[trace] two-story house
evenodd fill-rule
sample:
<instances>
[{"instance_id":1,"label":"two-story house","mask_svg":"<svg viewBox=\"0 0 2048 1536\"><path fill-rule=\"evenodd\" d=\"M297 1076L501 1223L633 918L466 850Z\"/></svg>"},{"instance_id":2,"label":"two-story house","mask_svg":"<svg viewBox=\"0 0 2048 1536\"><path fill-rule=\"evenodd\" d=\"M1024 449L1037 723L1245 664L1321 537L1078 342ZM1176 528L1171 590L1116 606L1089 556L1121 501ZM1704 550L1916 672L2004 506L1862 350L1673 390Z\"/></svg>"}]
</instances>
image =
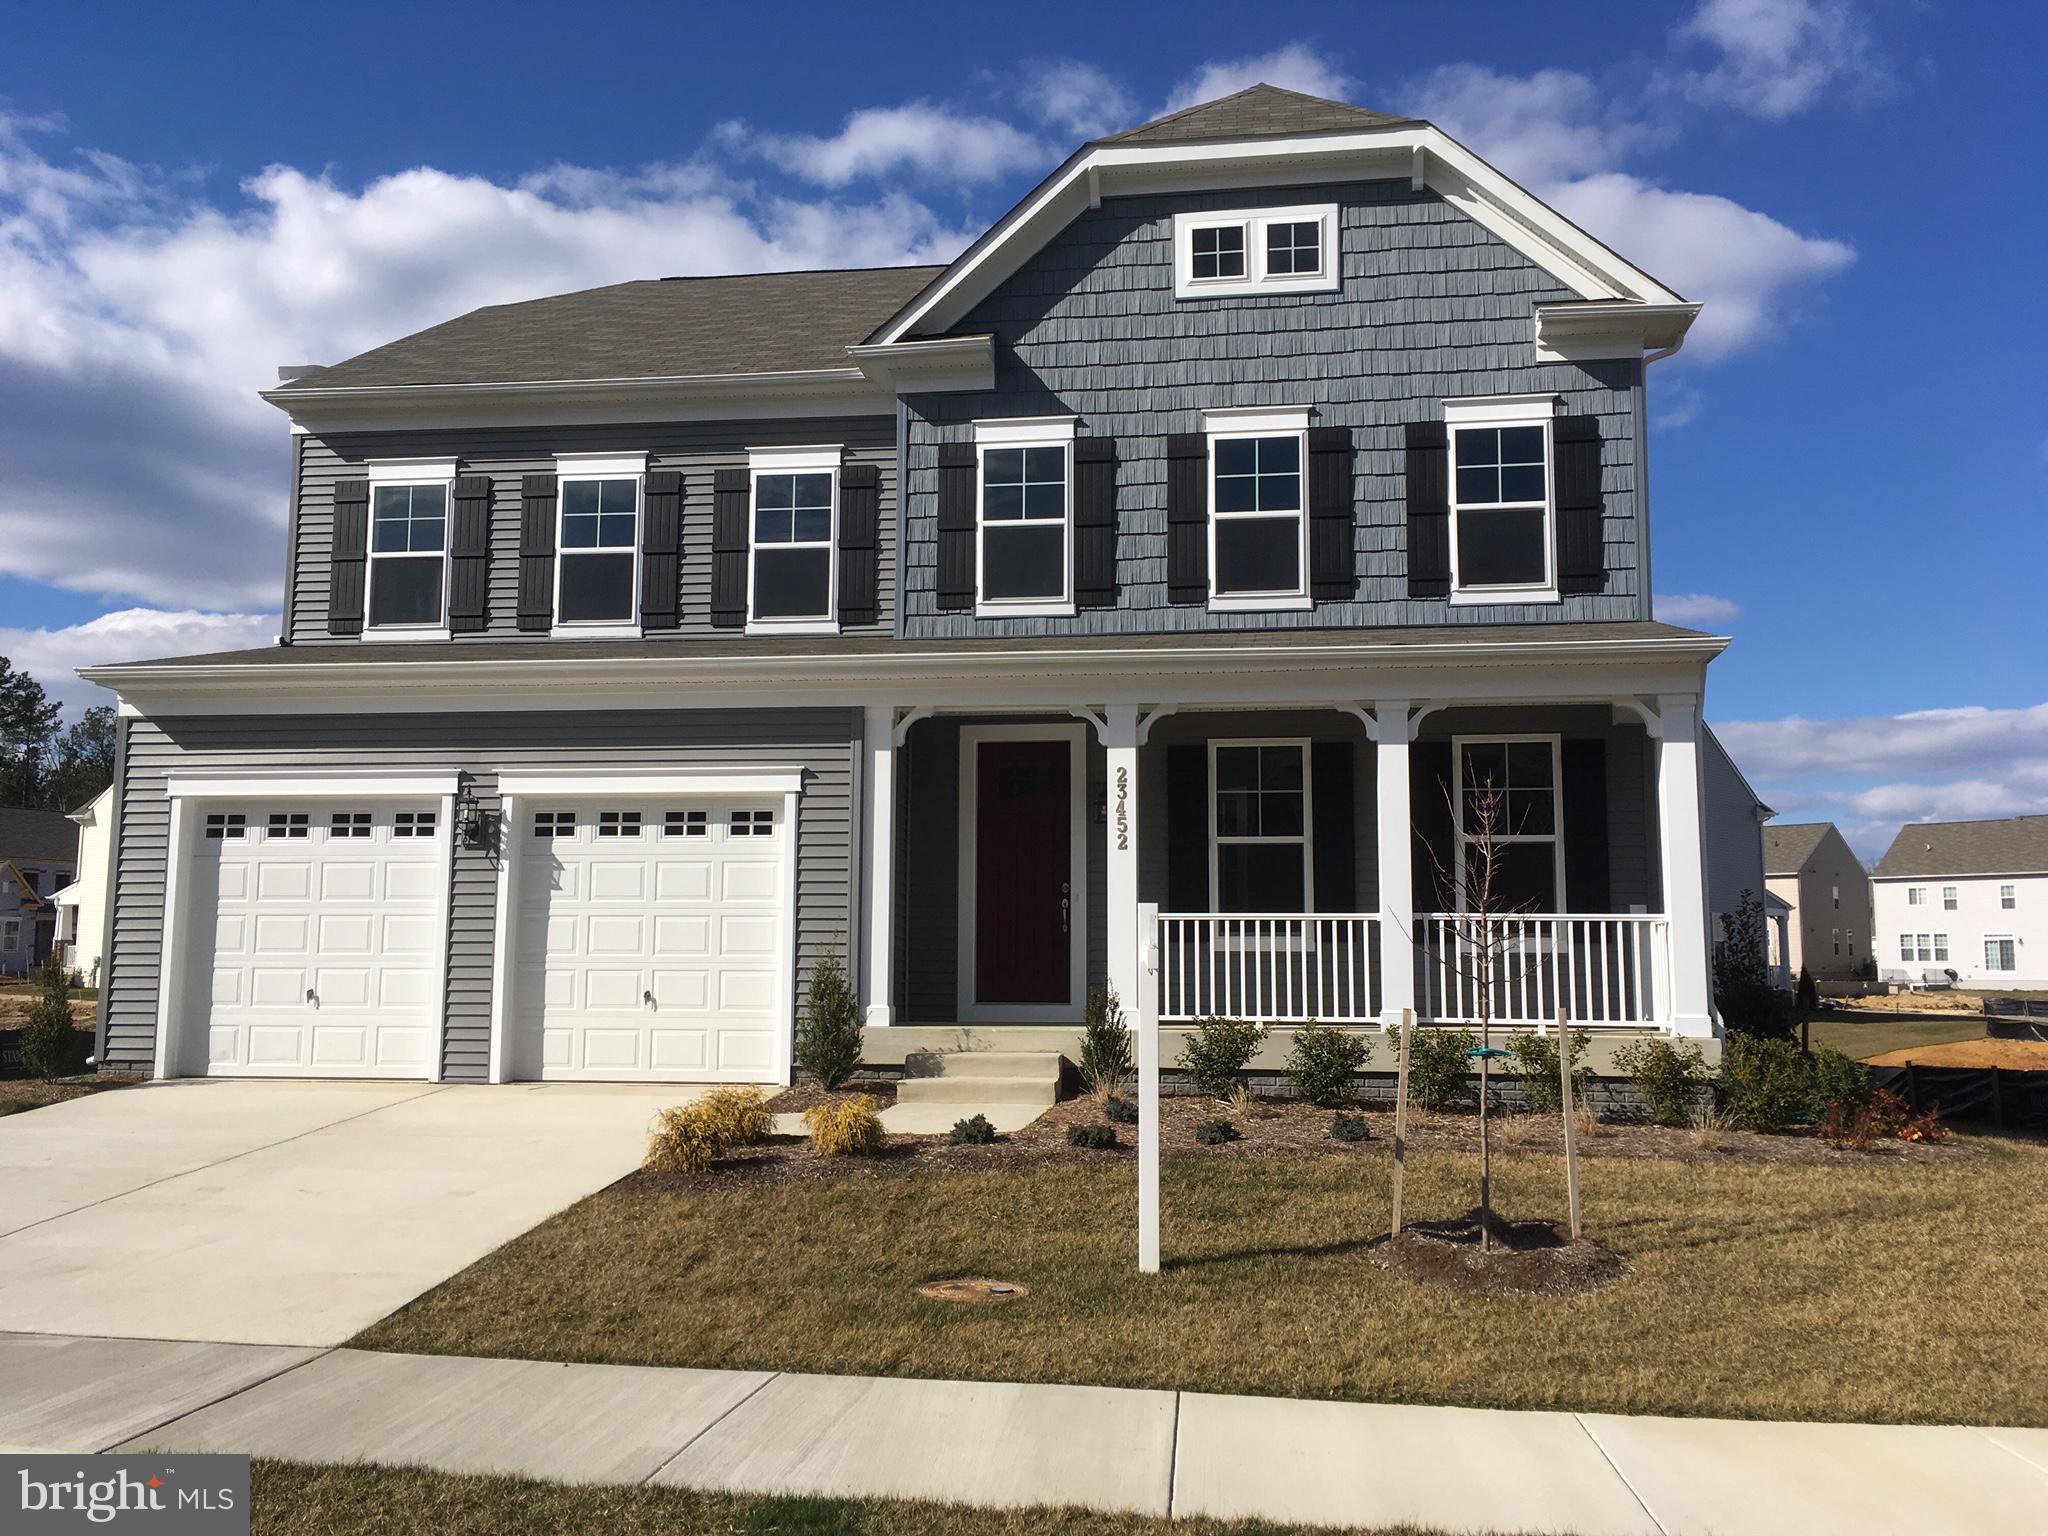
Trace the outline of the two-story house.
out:
<instances>
[{"instance_id":1,"label":"two-story house","mask_svg":"<svg viewBox=\"0 0 2048 1536\"><path fill-rule=\"evenodd\" d=\"M1787 910L1781 959L1795 978L1803 968L1821 986L1836 992L1855 988L1878 950L1869 873L1832 822L1772 824L1764 828L1764 866L1769 890Z\"/></svg>"},{"instance_id":2,"label":"two-story house","mask_svg":"<svg viewBox=\"0 0 2048 1536\"><path fill-rule=\"evenodd\" d=\"M1952 979L1969 988L2029 990L2048 988L2048 814L1989 820L1904 825L1877 866L1873 883L1881 978L1911 986Z\"/></svg>"},{"instance_id":3,"label":"two-story house","mask_svg":"<svg viewBox=\"0 0 2048 1536\"><path fill-rule=\"evenodd\" d=\"M1261 86L1083 146L948 266L651 280L481 310L271 389L294 434L283 642L274 648L91 670L124 700L105 1058L162 1074L786 1080L807 971L829 947L849 957L865 1005L873 1061L964 1043L1059 1050L1097 987L1177 1028L1207 1014L1373 1026L1412 1007L1428 1023L1474 1016L1468 873L1486 846L1515 926L1494 985L1494 1017L1713 1038L1702 826L1702 690L1722 640L1651 620L1645 380L1698 310L1432 126Z\"/></svg>"},{"instance_id":4,"label":"two-story house","mask_svg":"<svg viewBox=\"0 0 2048 1536\"><path fill-rule=\"evenodd\" d=\"M48 956L58 935L58 908L51 898L74 877L78 855L78 831L63 813L32 809L0 807L0 975L23 975Z\"/></svg>"}]
</instances>

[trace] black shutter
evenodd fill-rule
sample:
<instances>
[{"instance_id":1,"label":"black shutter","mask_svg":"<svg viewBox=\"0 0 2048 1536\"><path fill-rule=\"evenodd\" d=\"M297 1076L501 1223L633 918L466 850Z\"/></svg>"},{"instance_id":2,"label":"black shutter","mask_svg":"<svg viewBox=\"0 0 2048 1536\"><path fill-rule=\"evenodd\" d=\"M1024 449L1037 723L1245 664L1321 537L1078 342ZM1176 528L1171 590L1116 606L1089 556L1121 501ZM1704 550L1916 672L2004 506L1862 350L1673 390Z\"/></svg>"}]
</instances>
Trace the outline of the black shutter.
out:
<instances>
[{"instance_id":1,"label":"black shutter","mask_svg":"<svg viewBox=\"0 0 2048 1536\"><path fill-rule=\"evenodd\" d=\"M451 565L449 579L448 624L451 633L482 632L487 626L488 575L492 482L487 476L464 476L454 482L449 548Z\"/></svg>"},{"instance_id":2,"label":"black shutter","mask_svg":"<svg viewBox=\"0 0 2048 1536\"><path fill-rule=\"evenodd\" d=\"M733 628L745 626L748 602L748 531L750 476L746 468L731 467L715 470L713 492L713 567L711 621L715 627Z\"/></svg>"},{"instance_id":3,"label":"black shutter","mask_svg":"<svg viewBox=\"0 0 2048 1536\"><path fill-rule=\"evenodd\" d=\"M1455 909L1456 830L1450 802L1453 773L1452 745L1446 741L1416 742L1410 749L1412 844L1412 895L1415 911L1447 911Z\"/></svg>"},{"instance_id":4,"label":"black shutter","mask_svg":"<svg viewBox=\"0 0 2048 1536\"><path fill-rule=\"evenodd\" d=\"M328 621L328 632L334 635L360 635L363 631L369 513L369 485L365 477L335 481L334 490Z\"/></svg>"},{"instance_id":5,"label":"black shutter","mask_svg":"<svg viewBox=\"0 0 2048 1536\"><path fill-rule=\"evenodd\" d=\"M1169 744L1166 751L1167 775L1167 903L1172 912L1203 913L1210 909L1210 875L1208 749L1206 742Z\"/></svg>"},{"instance_id":6,"label":"black shutter","mask_svg":"<svg viewBox=\"0 0 2048 1536\"><path fill-rule=\"evenodd\" d=\"M1116 446L1113 438L1081 437L1074 443L1074 590L1078 608L1115 608L1118 598L1116 566L1117 522L1116 493Z\"/></svg>"},{"instance_id":7,"label":"black shutter","mask_svg":"<svg viewBox=\"0 0 2048 1536\"><path fill-rule=\"evenodd\" d=\"M1602 588L1604 575L1603 507L1599 421L1593 416L1558 417L1552 424L1555 464L1557 570L1561 592L1597 592Z\"/></svg>"},{"instance_id":8,"label":"black shutter","mask_svg":"<svg viewBox=\"0 0 2048 1536\"><path fill-rule=\"evenodd\" d=\"M838 618L841 625L872 625L877 621L879 572L879 471L875 463L846 464L840 475Z\"/></svg>"},{"instance_id":9,"label":"black shutter","mask_svg":"<svg viewBox=\"0 0 2048 1536\"><path fill-rule=\"evenodd\" d=\"M523 477L518 608L517 625L523 631L546 631L552 628L553 618L556 530L557 477L551 474L530 474Z\"/></svg>"},{"instance_id":10,"label":"black shutter","mask_svg":"<svg viewBox=\"0 0 2048 1536\"><path fill-rule=\"evenodd\" d=\"M1602 739L1564 739L1560 749L1562 782L1560 792L1566 903L1568 912L1603 913L1612 910L1609 856L1606 744Z\"/></svg>"},{"instance_id":11,"label":"black shutter","mask_svg":"<svg viewBox=\"0 0 2048 1536\"><path fill-rule=\"evenodd\" d=\"M1357 910L1353 744L1343 741L1317 741L1310 747L1315 911L1345 914Z\"/></svg>"},{"instance_id":12,"label":"black shutter","mask_svg":"<svg viewBox=\"0 0 2048 1536\"><path fill-rule=\"evenodd\" d=\"M1202 434L1174 434L1167 438L1168 597L1171 604L1206 602L1209 594L1208 543L1207 440Z\"/></svg>"},{"instance_id":13,"label":"black shutter","mask_svg":"<svg viewBox=\"0 0 2048 1536\"><path fill-rule=\"evenodd\" d=\"M1308 483L1310 590L1316 601L1345 601L1355 596L1354 515L1352 468L1352 437L1349 428L1319 426L1308 431Z\"/></svg>"},{"instance_id":14,"label":"black shutter","mask_svg":"<svg viewBox=\"0 0 2048 1536\"><path fill-rule=\"evenodd\" d=\"M1406 429L1407 566L1410 598L1448 598L1451 580L1447 429L1443 422L1410 422Z\"/></svg>"},{"instance_id":15,"label":"black shutter","mask_svg":"<svg viewBox=\"0 0 2048 1536\"><path fill-rule=\"evenodd\" d=\"M936 607L941 610L962 610L974 607L977 591L975 550L977 453L972 443L941 443L938 450L937 561Z\"/></svg>"},{"instance_id":16,"label":"black shutter","mask_svg":"<svg viewBox=\"0 0 2048 1536\"><path fill-rule=\"evenodd\" d=\"M679 628L681 523L684 477L677 471L650 471L644 477L642 551L641 624L644 631Z\"/></svg>"}]
</instances>

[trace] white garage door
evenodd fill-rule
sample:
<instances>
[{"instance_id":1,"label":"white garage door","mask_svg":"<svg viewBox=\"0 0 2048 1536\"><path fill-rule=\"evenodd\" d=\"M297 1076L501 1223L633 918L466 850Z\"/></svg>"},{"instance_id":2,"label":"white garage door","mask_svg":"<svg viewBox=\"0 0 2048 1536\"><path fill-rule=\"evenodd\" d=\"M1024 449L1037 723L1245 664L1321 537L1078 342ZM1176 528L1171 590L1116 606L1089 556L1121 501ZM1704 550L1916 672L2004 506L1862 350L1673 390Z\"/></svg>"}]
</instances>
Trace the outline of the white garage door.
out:
<instances>
[{"instance_id":1,"label":"white garage door","mask_svg":"<svg viewBox=\"0 0 2048 1536\"><path fill-rule=\"evenodd\" d=\"M787 836L780 799L527 801L520 806L522 853L515 943L517 1070L547 1079L707 1081L764 1081L780 1073L781 1043L789 1028L783 996L788 951L785 867Z\"/></svg>"},{"instance_id":2,"label":"white garage door","mask_svg":"<svg viewBox=\"0 0 2048 1536\"><path fill-rule=\"evenodd\" d=\"M201 1044L184 1058L210 1075L431 1077L438 1030L445 861L434 804L365 804L208 805L196 816L189 902L196 961L189 969L187 1027Z\"/></svg>"}]
</instances>

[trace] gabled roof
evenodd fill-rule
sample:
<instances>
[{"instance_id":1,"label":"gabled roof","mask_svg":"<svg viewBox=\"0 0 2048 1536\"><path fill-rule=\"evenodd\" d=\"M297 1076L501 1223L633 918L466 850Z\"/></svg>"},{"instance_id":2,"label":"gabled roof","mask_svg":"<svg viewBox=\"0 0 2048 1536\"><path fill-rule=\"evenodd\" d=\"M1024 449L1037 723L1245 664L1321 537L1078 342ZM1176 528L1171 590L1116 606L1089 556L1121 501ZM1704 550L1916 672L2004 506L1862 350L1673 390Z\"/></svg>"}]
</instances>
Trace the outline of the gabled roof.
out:
<instances>
[{"instance_id":1,"label":"gabled roof","mask_svg":"<svg viewBox=\"0 0 2048 1536\"><path fill-rule=\"evenodd\" d=\"M78 840L78 827L66 813L33 809L0 807L0 860L19 860L31 863L51 862L69 864L75 860Z\"/></svg>"},{"instance_id":2,"label":"gabled roof","mask_svg":"<svg viewBox=\"0 0 2048 1536\"><path fill-rule=\"evenodd\" d=\"M1876 869L1876 878L1934 878L1950 876L2048 873L2048 815L2031 815L2004 819L1912 824L1902 827Z\"/></svg>"},{"instance_id":3,"label":"gabled roof","mask_svg":"<svg viewBox=\"0 0 2048 1536\"><path fill-rule=\"evenodd\" d=\"M1416 121L1260 83L1232 95L1172 112L1142 125L1093 141L1100 144L1180 144L1271 136L1287 136L1402 125Z\"/></svg>"},{"instance_id":4,"label":"gabled roof","mask_svg":"<svg viewBox=\"0 0 2048 1536\"><path fill-rule=\"evenodd\" d=\"M1764 846L1764 867L1767 875L1796 875L1812 856L1828 833L1835 830L1832 822L1810 823L1768 824L1763 828Z\"/></svg>"}]
</instances>

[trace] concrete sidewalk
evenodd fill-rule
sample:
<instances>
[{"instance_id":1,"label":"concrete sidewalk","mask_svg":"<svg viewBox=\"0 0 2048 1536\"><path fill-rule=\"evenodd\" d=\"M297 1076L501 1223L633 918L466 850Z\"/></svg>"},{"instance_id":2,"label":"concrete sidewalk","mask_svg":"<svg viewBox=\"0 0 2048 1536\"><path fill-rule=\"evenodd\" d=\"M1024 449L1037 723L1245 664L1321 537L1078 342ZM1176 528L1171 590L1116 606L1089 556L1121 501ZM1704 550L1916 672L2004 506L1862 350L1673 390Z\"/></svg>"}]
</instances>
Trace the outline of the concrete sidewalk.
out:
<instances>
[{"instance_id":1,"label":"concrete sidewalk","mask_svg":"<svg viewBox=\"0 0 2048 1536\"><path fill-rule=\"evenodd\" d=\"M10 1335L0 1337L0 1444L70 1451L238 1452L308 1462L376 1462L567 1481L662 1484L753 1493L894 1497L1004 1506L1068 1504L1180 1517L1201 1515L1371 1527L1411 1524L1449 1532L1568 1532L1580 1536L1885 1536L1963 1536L2048 1530L2048 1430L1765 1423L1317 1402L1086 1387L811 1376Z\"/></svg>"}]
</instances>

